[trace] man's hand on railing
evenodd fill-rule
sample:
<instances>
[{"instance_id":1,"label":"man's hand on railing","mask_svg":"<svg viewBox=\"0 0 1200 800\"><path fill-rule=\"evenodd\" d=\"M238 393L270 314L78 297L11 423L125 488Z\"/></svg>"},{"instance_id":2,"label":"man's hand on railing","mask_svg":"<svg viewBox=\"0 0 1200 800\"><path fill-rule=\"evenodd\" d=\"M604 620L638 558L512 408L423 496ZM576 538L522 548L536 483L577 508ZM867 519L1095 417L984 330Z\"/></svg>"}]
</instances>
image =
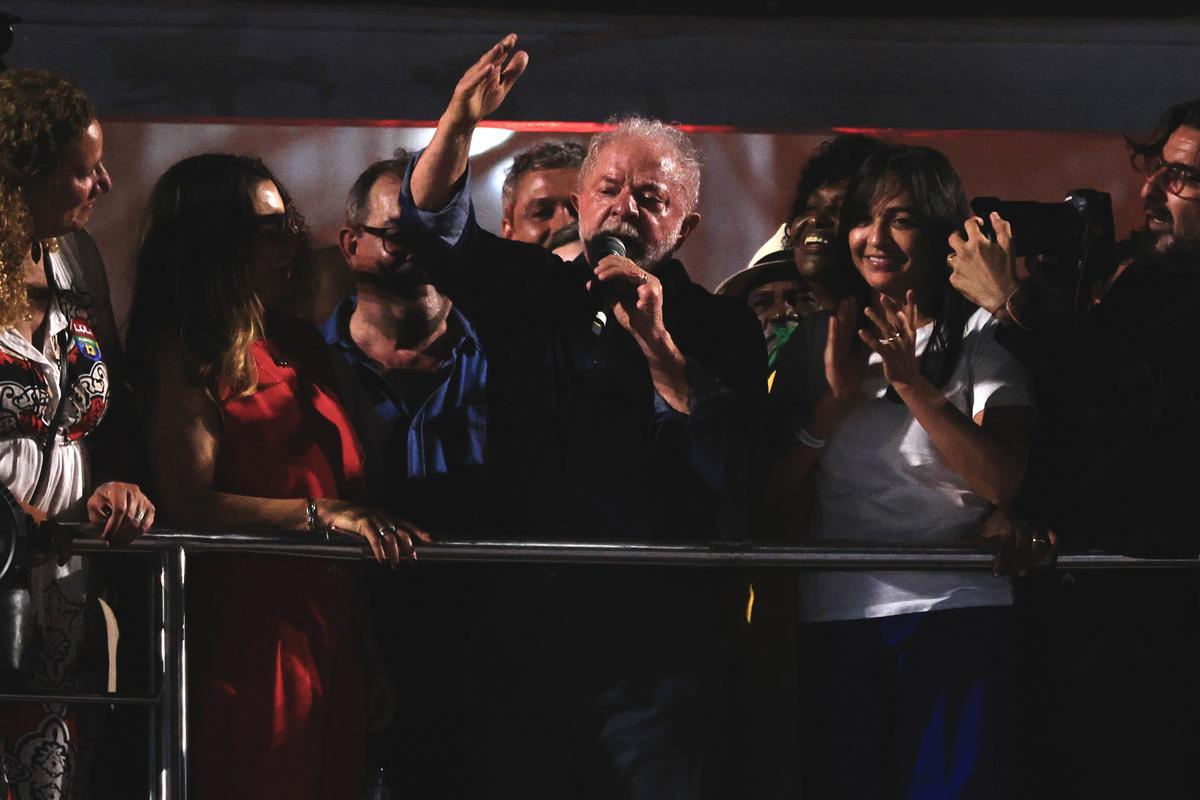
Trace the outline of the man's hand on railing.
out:
<instances>
[{"instance_id":1,"label":"man's hand on railing","mask_svg":"<svg viewBox=\"0 0 1200 800\"><path fill-rule=\"evenodd\" d=\"M359 506L341 500L317 499L317 517L323 526L331 532L357 535L366 540L379 563L389 563L394 570L404 560L416 560L415 542L419 540L428 543L433 541L427 533L411 523L387 511Z\"/></svg>"},{"instance_id":2,"label":"man's hand on railing","mask_svg":"<svg viewBox=\"0 0 1200 800\"><path fill-rule=\"evenodd\" d=\"M995 545L993 568L994 574L1022 576L1033 570L1053 568L1057 557L1057 536L1043 524L1018 515L1008 506L1000 506L982 522L978 531L979 535Z\"/></svg>"}]
</instances>

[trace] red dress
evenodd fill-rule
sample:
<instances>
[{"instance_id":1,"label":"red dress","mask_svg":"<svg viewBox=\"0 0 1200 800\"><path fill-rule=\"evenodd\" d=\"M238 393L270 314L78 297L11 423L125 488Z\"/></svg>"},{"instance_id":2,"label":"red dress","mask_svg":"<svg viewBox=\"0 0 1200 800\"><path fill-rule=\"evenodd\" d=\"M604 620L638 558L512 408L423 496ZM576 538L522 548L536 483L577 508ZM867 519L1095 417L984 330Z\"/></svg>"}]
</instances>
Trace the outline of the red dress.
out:
<instances>
[{"instance_id":1,"label":"red dress","mask_svg":"<svg viewBox=\"0 0 1200 800\"><path fill-rule=\"evenodd\" d=\"M363 635L366 609L358 565L317 559L231 554L195 554L187 565L187 599L189 774L195 798L361 799L363 792L366 716ZM260 379L255 394L224 403L214 490L270 498L324 497L354 499L362 481L361 449L342 407L310 370L296 366L275 340L251 346ZM314 343L303 351L324 355L319 337Z\"/></svg>"}]
</instances>

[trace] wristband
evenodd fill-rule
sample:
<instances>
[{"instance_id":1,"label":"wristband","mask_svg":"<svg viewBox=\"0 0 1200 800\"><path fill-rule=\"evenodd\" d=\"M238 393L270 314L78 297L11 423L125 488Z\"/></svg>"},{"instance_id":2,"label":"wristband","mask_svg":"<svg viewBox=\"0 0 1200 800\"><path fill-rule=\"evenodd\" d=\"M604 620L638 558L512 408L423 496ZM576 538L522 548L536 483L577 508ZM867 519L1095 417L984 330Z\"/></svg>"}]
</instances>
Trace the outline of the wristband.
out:
<instances>
[{"instance_id":1,"label":"wristband","mask_svg":"<svg viewBox=\"0 0 1200 800\"><path fill-rule=\"evenodd\" d=\"M802 426L795 426L793 429L793 435L803 445L813 449L822 449L825 445L828 439L819 438L815 437L811 434Z\"/></svg>"},{"instance_id":2,"label":"wristband","mask_svg":"<svg viewBox=\"0 0 1200 800\"><path fill-rule=\"evenodd\" d=\"M1003 307L1007 313L1010 320L1016 325L1024 330L1031 331L1030 327L1021 321L1015 312L1012 306L1014 297L1022 290L1019 285L1008 297Z\"/></svg>"}]
</instances>

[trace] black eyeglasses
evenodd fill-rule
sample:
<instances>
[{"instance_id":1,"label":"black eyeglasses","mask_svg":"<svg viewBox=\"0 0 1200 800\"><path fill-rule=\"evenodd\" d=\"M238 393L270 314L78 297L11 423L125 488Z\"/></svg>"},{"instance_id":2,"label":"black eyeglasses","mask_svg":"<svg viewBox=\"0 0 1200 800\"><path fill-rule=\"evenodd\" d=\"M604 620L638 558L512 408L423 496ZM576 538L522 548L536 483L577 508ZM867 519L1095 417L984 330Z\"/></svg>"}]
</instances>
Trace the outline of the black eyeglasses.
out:
<instances>
[{"instance_id":1,"label":"black eyeglasses","mask_svg":"<svg viewBox=\"0 0 1200 800\"><path fill-rule=\"evenodd\" d=\"M409 249L406 232L398 228L385 228L358 224L353 227L377 237L381 240L384 252L390 255L399 252L407 252Z\"/></svg>"},{"instance_id":2,"label":"black eyeglasses","mask_svg":"<svg viewBox=\"0 0 1200 800\"><path fill-rule=\"evenodd\" d=\"M260 234L279 241L283 241L299 237L302 229L302 222L297 215L290 212L276 214L260 215L255 218L255 230Z\"/></svg>"},{"instance_id":3,"label":"black eyeglasses","mask_svg":"<svg viewBox=\"0 0 1200 800\"><path fill-rule=\"evenodd\" d=\"M1163 187L1170 193L1185 199L1200 198L1200 169L1179 163L1167 162L1160 156L1140 156L1135 163L1148 181L1162 180Z\"/></svg>"}]
</instances>

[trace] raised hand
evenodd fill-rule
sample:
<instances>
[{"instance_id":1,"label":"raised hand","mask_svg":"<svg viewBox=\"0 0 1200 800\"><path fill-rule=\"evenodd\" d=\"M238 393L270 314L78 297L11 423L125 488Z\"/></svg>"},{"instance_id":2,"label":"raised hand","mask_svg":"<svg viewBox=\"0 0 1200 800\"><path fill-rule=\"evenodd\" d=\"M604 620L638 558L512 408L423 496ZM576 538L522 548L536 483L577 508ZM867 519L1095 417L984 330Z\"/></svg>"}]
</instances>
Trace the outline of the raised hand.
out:
<instances>
[{"instance_id":1,"label":"raised hand","mask_svg":"<svg viewBox=\"0 0 1200 800\"><path fill-rule=\"evenodd\" d=\"M913 293L910 289L906 294L904 307L886 295L881 295L879 309L867 308L865 313L875 329L877 336L871 334L864 329L859 330L858 335L870 350L881 356L886 381L898 389L912 385L922 379L919 361L916 355L916 324L917 311Z\"/></svg>"},{"instance_id":2,"label":"raised hand","mask_svg":"<svg viewBox=\"0 0 1200 800\"><path fill-rule=\"evenodd\" d=\"M528 55L522 51L514 52L517 36L511 33L491 48L461 76L444 113L439 120L434 136L414 167L410 183L411 198L418 208L432 211L442 209L452 196L454 187L467 168L471 140L476 124L498 108L528 64Z\"/></svg>"},{"instance_id":3,"label":"raised hand","mask_svg":"<svg viewBox=\"0 0 1200 800\"><path fill-rule=\"evenodd\" d=\"M995 235L995 242L982 232L982 219L974 216L965 223L966 236L957 231L948 238L953 251L946 259L952 272L950 279L952 286L970 301L994 314L1002 308L1018 287L1015 249L1013 245L1011 226L995 211L989 216Z\"/></svg>"},{"instance_id":4,"label":"raised hand","mask_svg":"<svg viewBox=\"0 0 1200 800\"><path fill-rule=\"evenodd\" d=\"M448 121L460 126L474 126L497 109L507 96L512 87L528 65L528 54L524 51L514 51L517 39L516 34L509 34L493 46L476 62L466 70L456 86L445 113L449 117Z\"/></svg>"}]
</instances>

